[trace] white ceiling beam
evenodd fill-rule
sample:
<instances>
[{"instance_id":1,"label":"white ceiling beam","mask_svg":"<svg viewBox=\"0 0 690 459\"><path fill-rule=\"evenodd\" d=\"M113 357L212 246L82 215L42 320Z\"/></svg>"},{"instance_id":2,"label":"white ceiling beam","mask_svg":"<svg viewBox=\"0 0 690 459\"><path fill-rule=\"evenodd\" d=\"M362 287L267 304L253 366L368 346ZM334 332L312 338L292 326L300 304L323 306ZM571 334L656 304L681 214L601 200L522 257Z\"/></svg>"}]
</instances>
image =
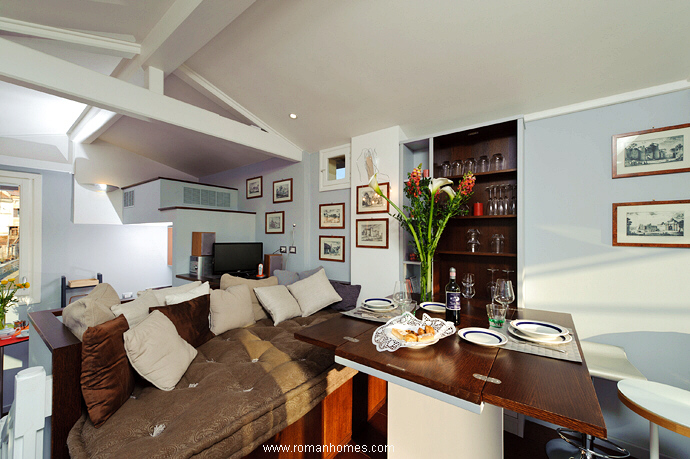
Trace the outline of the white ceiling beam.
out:
<instances>
[{"instance_id":1,"label":"white ceiling beam","mask_svg":"<svg viewBox=\"0 0 690 459\"><path fill-rule=\"evenodd\" d=\"M114 78L95 72L4 39L0 39L0 80L21 86L73 100L139 119L164 123L204 134L233 143L253 148L270 155L299 162L302 158L302 150L277 135L235 121L197 107Z\"/></svg>"},{"instance_id":2,"label":"white ceiling beam","mask_svg":"<svg viewBox=\"0 0 690 459\"><path fill-rule=\"evenodd\" d=\"M0 17L0 29L9 32L36 37L70 43L95 50L95 51L130 59L141 53L141 45L131 41L72 30L59 28L38 24L2 17Z\"/></svg>"},{"instance_id":3,"label":"white ceiling beam","mask_svg":"<svg viewBox=\"0 0 690 459\"><path fill-rule=\"evenodd\" d=\"M283 138L287 142L292 143L256 116L209 81L189 67L183 64L172 73L182 80L198 92L221 106L226 106L238 112L257 126L265 130Z\"/></svg>"}]
</instances>

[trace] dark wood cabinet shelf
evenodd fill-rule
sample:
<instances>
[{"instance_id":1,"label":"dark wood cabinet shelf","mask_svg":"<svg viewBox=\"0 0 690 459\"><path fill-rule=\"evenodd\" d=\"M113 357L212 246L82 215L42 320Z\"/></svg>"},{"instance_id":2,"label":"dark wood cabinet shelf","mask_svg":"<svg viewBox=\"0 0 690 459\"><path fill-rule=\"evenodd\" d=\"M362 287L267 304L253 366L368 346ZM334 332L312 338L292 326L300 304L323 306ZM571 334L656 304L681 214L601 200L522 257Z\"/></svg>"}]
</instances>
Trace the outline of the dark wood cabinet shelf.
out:
<instances>
[{"instance_id":1,"label":"dark wood cabinet shelf","mask_svg":"<svg viewBox=\"0 0 690 459\"><path fill-rule=\"evenodd\" d=\"M477 216L471 215L454 217L452 218L460 220L481 219L508 219L515 218L518 216L513 214L514 215L485 215Z\"/></svg>"},{"instance_id":2,"label":"dark wood cabinet shelf","mask_svg":"<svg viewBox=\"0 0 690 459\"><path fill-rule=\"evenodd\" d=\"M518 254L512 253L503 253L481 252L454 251L450 250L437 250L436 254L445 255L472 256L483 257L499 257L516 258Z\"/></svg>"},{"instance_id":3,"label":"dark wood cabinet shelf","mask_svg":"<svg viewBox=\"0 0 690 459\"><path fill-rule=\"evenodd\" d=\"M479 182L484 180L482 179L496 179L509 178L516 175L518 169L506 169L498 171L480 172L473 173ZM446 178L453 180L461 179L463 176L449 176Z\"/></svg>"}]
</instances>

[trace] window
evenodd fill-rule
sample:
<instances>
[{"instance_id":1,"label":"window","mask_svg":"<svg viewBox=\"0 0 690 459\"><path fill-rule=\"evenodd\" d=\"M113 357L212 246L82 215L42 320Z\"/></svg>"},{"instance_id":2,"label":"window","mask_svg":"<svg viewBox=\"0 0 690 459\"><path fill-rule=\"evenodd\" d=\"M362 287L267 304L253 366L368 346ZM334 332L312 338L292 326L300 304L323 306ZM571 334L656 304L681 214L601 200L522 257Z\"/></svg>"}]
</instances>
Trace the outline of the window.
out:
<instances>
[{"instance_id":1,"label":"window","mask_svg":"<svg viewBox=\"0 0 690 459\"><path fill-rule=\"evenodd\" d=\"M42 230L41 203L42 177L37 174L0 171L0 279L10 278L14 277L21 281L24 276L31 285L30 289L18 291L18 296L24 296L29 297L31 303L41 302L41 234Z\"/></svg>"},{"instance_id":2,"label":"window","mask_svg":"<svg viewBox=\"0 0 690 459\"><path fill-rule=\"evenodd\" d=\"M319 190L322 191L350 188L350 144L342 146L320 151L319 184Z\"/></svg>"}]
</instances>

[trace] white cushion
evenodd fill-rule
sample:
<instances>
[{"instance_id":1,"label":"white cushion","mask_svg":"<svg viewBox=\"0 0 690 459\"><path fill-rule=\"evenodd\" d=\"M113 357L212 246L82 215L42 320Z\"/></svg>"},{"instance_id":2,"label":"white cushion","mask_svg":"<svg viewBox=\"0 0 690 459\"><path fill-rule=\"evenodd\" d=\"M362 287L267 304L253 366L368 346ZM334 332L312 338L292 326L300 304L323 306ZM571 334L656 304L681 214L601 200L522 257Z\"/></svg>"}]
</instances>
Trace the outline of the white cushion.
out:
<instances>
[{"instance_id":1,"label":"white cushion","mask_svg":"<svg viewBox=\"0 0 690 459\"><path fill-rule=\"evenodd\" d=\"M245 284L249 286L255 320L258 321L267 318L266 312L264 310L261 306L254 292L254 288L267 286L278 285L278 279L275 275L268 278L259 280L253 280L232 276L226 273L221 276L220 283L220 289L224 290L231 286Z\"/></svg>"},{"instance_id":2,"label":"white cushion","mask_svg":"<svg viewBox=\"0 0 690 459\"><path fill-rule=\"evenodd\" d=\"M290 292L297 301L302 312L302 317L307 317L324 308L336 302L342 301L342 299L332 286L326 275L324 270L321 269L314 274L304 279L287 286Z\"/></svg>"},{"instance_id":3,"label":"white cushion","mask_svg":"<svg viewBox=\"0 0 690 459\"><path fill-rule=\"evenodd\" d=\"M165 305L169 305L181 303L195 298L201 296L206 295L210 293L210 289L209 282L204 282L204 283L185 292L171 294L165 296Z\"/></svg>"},{"instance_id":4,"label":"white cushion","mask_svg":"<svg viewBox=\"0 0 690 459\"><path fill-rule=\"evenodd\" d=\"M92 291L87 295L66 306L63 311L62 317L64 325L81 341L83 333L89 327L99 325L115 318L115 316L110 308L114 305L120 304L119 296L112 286L106 283L100 283L94 287Z\"/></svg>"},{"instance_id":5,"label":"white cushion","mask_svg":"<svg viewBox=\"0 0 690 459\"><path fill-rule=\"evenodd\" d=\"M129 361L138 374L158 388L167 391L173 390L197 354L197 350L180 337L172 321L159 311L154 311L136 327L125 332L123 336L125 348Z\"/></svg>"},{"instance_id":6,"label":"white cushion","mask_svg":"<svg viewBox=\"0 0 690 459\"><path fill-rule=\"evenodd\" d=\"M117 316L124 315L128 323L130 328L133 328L143 321L149 314L149 308L160 306L156 297L151 291L145 291L143 295L132 301L111 306L111 311Z\"/></svg>"},{"instance_id":7,"label":"white cushion","mask_svg":"<svg viewBox=\"0 0 690 459\"><path fill-rule=\"evenodd\" d=\"M229 330L244 327L255 323L250 292L249 288L246 284L229 287L225 290L211 290L210 296L211 330L216 335L223 333Z\"/></svg>"},{"instance_id":8,"label":"white cushion","mask_svg":"<svg viewBox=\"0 0 690 459\"><path fill-rule=\"evenodd\" d=\"M165 305L165 296L185 292L201 285L201 281L195 281L175 287L171 287L159 289L148 289L144 291L139 291L137 296L142 296L146 292L150 291L153 292L157 299L159 307Z\"/></svg>"},{"instance_id":9,"label":"white cushion","mask_svg":"<svg viewBox=\"0 0 690 459\"><path fill-rule=\"evenodd\" d=\"M274 286L254 288L254 291L261 305L268 311L272 318L275 326L283 321L296 317L301 316L301 310L297 302L284 285L276 285Z\"/></svg>"}]
</instances>

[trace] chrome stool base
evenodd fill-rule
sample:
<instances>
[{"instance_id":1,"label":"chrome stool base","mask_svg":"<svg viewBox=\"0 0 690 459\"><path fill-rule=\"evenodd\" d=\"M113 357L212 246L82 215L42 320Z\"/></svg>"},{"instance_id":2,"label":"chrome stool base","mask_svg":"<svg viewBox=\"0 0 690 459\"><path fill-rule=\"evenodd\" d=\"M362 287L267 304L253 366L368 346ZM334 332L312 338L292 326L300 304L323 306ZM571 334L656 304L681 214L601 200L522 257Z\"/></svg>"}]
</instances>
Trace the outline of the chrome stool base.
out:
<instances>
[{"instance_id":1,"label":"chrome stool base","mask_svg":"<svg viewBox=\"0 0 690 459\"><path fill-rule=\"evenodd\" d=\"M631 455L628 451L609 441L596 438L571 430L560 428L557 431L561 439L555 439L548 442L546 446L547 455L549 459L592 459L596 458L607 459L622 459L627 458ZM606 453L594 445L595 440L604 448L616 452L612 454Z\"/></svg>"}]
</instances>

